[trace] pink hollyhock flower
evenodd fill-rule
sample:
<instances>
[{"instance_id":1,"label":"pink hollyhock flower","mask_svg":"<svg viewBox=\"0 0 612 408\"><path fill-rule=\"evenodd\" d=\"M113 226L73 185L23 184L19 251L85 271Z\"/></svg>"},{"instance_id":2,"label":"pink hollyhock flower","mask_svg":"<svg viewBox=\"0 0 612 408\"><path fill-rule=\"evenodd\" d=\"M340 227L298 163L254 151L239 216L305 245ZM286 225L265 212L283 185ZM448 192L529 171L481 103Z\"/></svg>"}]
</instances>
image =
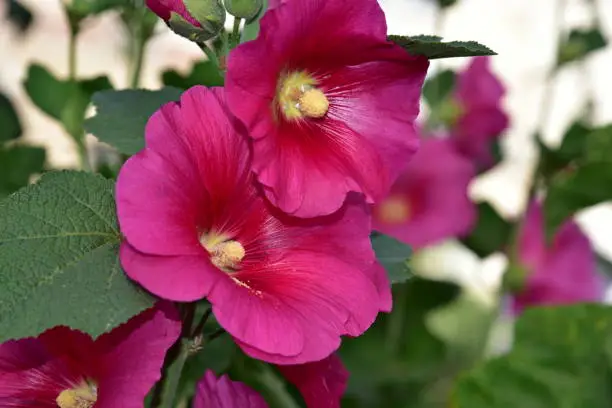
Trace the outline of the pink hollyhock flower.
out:
<instances>
[{"instance_id":1,"label":"pink hollyhock flower","mask_svg":"<svg viewBox=\"0 0 612 408\"><path fill-rule=\"evenodd\" d=\"M146 5L156 14L165 21L170 21L173 12L179 15L185 20L196 27L201 27L200 23L190 14L185 5L183 0L146 0Z\"/></svg>"},{"instance_id":2,"label":"pink hollyhock flower","mask_svg":"<svg viewBox=\"0 0 612 408\"><path fill-rule=\"evenodd\" d=\"M420 149L406 169L393 186L389 195L373 208L373 229L391 236L416 248L421 248L447 238L458 236L470 231L476 220L477 214L476 207L468 197L468 185L475 176L475 169L471 162L456 152L449 139L440 139L433 138L424 140Z\"/></svg>"},{"instance_id":3,"label":"pink hollyhock flower","mask_svg":"<svg viewBox=\"0 0 612 408\"><path fill-rule=\"evenodd\" d=\"M94 341L86 334L61 326L48 330L38 337L6 342L0 346L0 406L4 408L93 408L142 408L144 399L151 387L159 380L166 352L180 335L181 323L175 310L168 304L147 310L124 324Z\"/></svg>"},{"instance_id":4,"label":"pink hollyhock flower","mask_svg":"<svg viewBox=\"0 0 612 408\"><path fill-rule=\"evenodd\" d=\"M308 408L340 408L340 400L346 389L349 374L343 365L339 357L335 355L331 356L321 361L301 365L285 366L278 366L279 371L284 375L287 380L296 386L302 395Z\"/></svg>"},{"instance_id":5,"label":"pink hollyhock flower","mask_svg":"<svg viewBox=\"0 0 612 408\"><path fill-rule=\"evenodd\" d=\"M204 377L198 384L195 398L194 399L193 408L267 408L268 406L262 397L250 388L242 383L231 381L227 376L223 376L217 379L212 371L207 371Z\"/></svg>"},{"instance_id":6,"label":"pink hollyhock flower","mask_svg":"<svg viewBox=\"0 0 612 408\"><path fill-rule=\"evenodd\" d=\"M557 232L551 245L547 246L544 233L544 224L542 207L540 203L532 203L529 208L518 238L518 259L526 274L523 290L513 298L513 308L518 314L526 307L537 305L569 304L580 302L597 301L602 298L604 289L603 282L596 269L594 254L588 238L573 220L566 221Z\"/></svg>"},{"instance_id":7,"label":"pink hollyhock flower","mask_svg":"<svg viewBox=\"0 0 612 408\"><path fill-rule=\"evenodd\" d=\"M307 364L277 367L287 380L296 386L301 393L308 408L340 408L340 400L345 391L348 378L348 374L341 361L336 355L332 355L321 361ZM268 406L263 399L257 393L247 386L241 383L231 381L226 375L217 379L212 371L208 371L198 385L193 408L267 408Z\"/></svg>"},{"instance_id":8,"label":"pink hollyhock flower","mask_svg":"<svg viewBox=\"0 0 612 408\"><path fill-rule=\"evenodd\" d=\"M490 59L486 57L475 57L466 70L458 76L454 98L457 110L457 116L452 127L452 138L457 149L483 167L491 167L494 163L494 159L491 151L493 143L508 126L510 120L501 105L505 90L503 85L490 69Z\"/></svg>"},{"instance_id":9,"label":"pink hollyhock flower","mask_svg":"<svg viewBox=\"0 0 612 408\"><path fill-rule=\"evenodd\" d=\"M167 104L151 117L146 130L146 149L130 159L121 170L117 185L117 202L120 225L126 239L121 249L121 261L128 275L154 294L174 301L191 301L207 298L220 325L232 335L237 343L252 357L279 364L298 364L324 359L338 347L342 335L358 336L372 324L378 311L388 307L389 283L377 267L369 239L370 225L367 209L360 200L349 200L343 208L330 216L307 220L290 217L271 206L261 195L250 171L250 152L247 138L226 109L223 90L194 87L183 94L180 103Z\"/></svg>"},{"instance_id":10,"label":"pink hollyhock flower","mask_svg":"<svg viewBox=\"0 0 612 408\"><path fill-rule=\"evenodd\" d=\"M239 46L229 54L226 86L230 110L246 125L253 140L254 157L252 167L269 200L286 213L305 218L331 214L340 208L349 192L362 193L370 204L383 198L419 144L413 123L419 111L419 96L428 65L426 58L410 56L400 47L387 40L385 16L375 0L311 0L283 2L267 12L260 23L261 30L257 39Z\"/></svg>"}]
</instances>

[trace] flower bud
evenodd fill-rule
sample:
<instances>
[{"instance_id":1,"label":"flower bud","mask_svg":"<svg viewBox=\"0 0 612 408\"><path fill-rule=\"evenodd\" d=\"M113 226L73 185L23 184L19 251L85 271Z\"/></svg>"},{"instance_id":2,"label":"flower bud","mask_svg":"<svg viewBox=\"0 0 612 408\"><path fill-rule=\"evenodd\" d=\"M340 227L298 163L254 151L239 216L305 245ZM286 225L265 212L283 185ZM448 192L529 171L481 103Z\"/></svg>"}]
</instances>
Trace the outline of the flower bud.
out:
<instances>
[{"instance_id":1,"label":"flower bud","mask_svg":"<svg viewBox=\"0 0 612 408\"><path fill-rule=\"evenodd\" d=\"M225 7L228 13L238 18L242 18L249 22L256 17L259 13L263 6L263 0L224 0Z\"/></svg>"},{"instance_id":2,"label":"flower bud","mask_svg":"<svg viewBox=\"0 0 612 408\"><path fill-rule=\"evenodd\" d=\"M160 17L165 20L167 24L174 32L195 42L203 42L216 36L223 28L226 16L225 10L219 0L185 0L172 2L170 5L166 2L161 0L147 0L146 5Z\"/></svg>"}]
</instances>

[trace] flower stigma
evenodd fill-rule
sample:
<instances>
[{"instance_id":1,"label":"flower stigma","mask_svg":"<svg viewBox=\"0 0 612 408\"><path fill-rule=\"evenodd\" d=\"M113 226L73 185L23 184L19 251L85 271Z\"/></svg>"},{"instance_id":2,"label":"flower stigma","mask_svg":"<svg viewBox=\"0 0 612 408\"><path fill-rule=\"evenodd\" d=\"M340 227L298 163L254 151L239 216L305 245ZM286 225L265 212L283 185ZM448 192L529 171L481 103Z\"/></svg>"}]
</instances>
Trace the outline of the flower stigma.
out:
<instances>
[{"instance_id":1,"label":"flower stigma","mask_svg":"<svg viewBox=\"0 0 612 408\"><path fill-rule=\"evenodd\" d=\"M65 390L60 393L56 399L56 402L59 408L92 408L97 400L97 388L95 384L85 382L74 388Z\"/></svg>"},{"instance_id":2,"label":"flower stigma","mask_svg":"<svg viewBox=\"0 0 612 408\"><path fill-rule=\"evenodd\" d=\"M392 195L381 202L376 210L379 220L384 223L392 225L404 223L410 219L412 210L409 201L404 197L395 195L395 196Z\"/></svg>"},{"instance_id":3,"label":"flower stigma","mask_svg":"<svg viewBox=\"0 0 612 408\"><path fill-rule=\"evenodd\" d=\"M308 118L318 119L324 117L327 113L329 109L329 100L323 91L317 87L317 80L309 74L303 71L298 71L282 75L279 82L276 102L286 119L293 120Z\"/></svg>"},{"instance_id":4,"label":"flower stigma","mask_svg":"<svg viewBox=\"0 0 612 408\"><path fill-rule=\"evenodd\" d=\"M217 267L227 272L231 272L235 271L246 254L245 249L241 243L235 240L229 239L225 236L213 233L205 233L201 235L200 240L201 245L208 251L211 256L211 262Z\"/></svg>"}]
</instances>

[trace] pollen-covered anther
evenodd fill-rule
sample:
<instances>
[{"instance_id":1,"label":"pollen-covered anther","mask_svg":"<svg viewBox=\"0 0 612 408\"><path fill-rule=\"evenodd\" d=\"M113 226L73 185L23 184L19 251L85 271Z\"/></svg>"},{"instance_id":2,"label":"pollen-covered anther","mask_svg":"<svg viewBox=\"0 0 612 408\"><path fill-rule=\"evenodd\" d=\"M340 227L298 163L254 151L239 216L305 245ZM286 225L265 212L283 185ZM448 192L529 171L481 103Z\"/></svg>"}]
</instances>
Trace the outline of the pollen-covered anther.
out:
<instances>
[{"instance_id":1,"label":"pollen-covered anther","mask_svg":"<svg viewBox=\"0 0 612 408\"><path fill-rule=\"evenodd\" d=\"M245 248L238 241L232 240L219 243L209 250L211 257L211 262L219 268L227 271L236 269L246 254Z\"/></svg>"},{"instance_id":2,"label":"pollen-covered anther","mask_svg":"<svg viewBox=\"0 0 612 408\"><path fill-rule=\"evenodd\" d=\"M317 88L311 88L304 91L299 97L297 106L299 110L304 116L314 118L321 118L327 114L329 107L329 101L324 92Z\"/></svg>"},{"instance_id":3,"label":"pollen-covered anther","mask_svg":"<svg viewBox=\"0 0 612 408\"><path fill-rule=\"evenodd\" d=\"M56 399L56 402L59 408L91 408L95 405L97 398L96 393L94 388L87 386L78 387L78 388L63 390Z\"/></svg>"}]
</instances>

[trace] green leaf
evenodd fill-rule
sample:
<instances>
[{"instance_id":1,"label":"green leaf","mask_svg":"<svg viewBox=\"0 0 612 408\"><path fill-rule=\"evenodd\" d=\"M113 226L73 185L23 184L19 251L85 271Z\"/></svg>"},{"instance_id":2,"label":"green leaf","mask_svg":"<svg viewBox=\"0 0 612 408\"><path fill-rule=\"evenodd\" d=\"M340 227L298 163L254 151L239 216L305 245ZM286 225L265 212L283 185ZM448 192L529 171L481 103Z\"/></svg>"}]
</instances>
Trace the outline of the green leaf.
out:
<instances>
[{"instance_id":1,"label":"green leaf","mask_svg":"<svg viewBox=\"0 0 612 408\"><path fill-rule=\"evenodd\" d=\"M257 17L254 18L253 21L246 23L243 29L241 36L241 42L245 42L253 40L258 36L259 31L260 27L259 22L267 10L268 6L268 0L263 0L263 6L259 13Z\"/></svg>"},{"instance_id":2,"label":"green leaf","mask_svg":"<svg viewBox=\"0 0 612 408\"><path fill-rule=\"evenodd\" d=\"M482 356L485 350L489 337L490 330L497 315L497 309L480 301L468 293L464 292L452 302L429 313L426 318L426 324L431 333L443 341L453 353L455 358L471 363Z\"/></svg>"},{"instance_id":3,"label":"green leaf","mask_svg":"<svg viewBox=\"0 0 612 408\"><path fill-rule=\"evenodd\" d=\"M587 162L577 167L558 174L552 179L544 203L545 224L548 237L552 237L559 226L567 219L571 217L578 211L605 201L612 200L612 161L607 162Z\"/></svg>"},{"instance_id":4,"label":"green leaf","mask_svg":"<svg viewBox=\"0 0 612 408\"><path fill-rule=\"evenodd\" d=\"M92 94L100 90L111 89L112 85L106 76L102 76L73 83L67 80L61 80L52 75L44 66L34 64L29 67L27 77L24 83L24 87L30 98L36 106L48 115L62 123L67 132L75 138L81 138L84 118Z\"/></svg>"},{"instance_id":5,"label":"green leaf","mask_svg":"<svg viewBox=\"0 0 612 408\"><path fill-rule=\"evenodd\" d=\"M599 128L593 129L586 139L584 150L584 161L591 162L603 161L612 163L612 158L609 153L612 149L612 125L608 125Z\"/></svg>"},{"instance_id":6,"label":"green leaf","mask_svg":"<svg viewBox=\"0 0 612 408\"><path fill-rule=\"evenodd\" d=\"M445 70L438 73L438 74L425 82L423 89L423 95L430 108L434 109L444 103L451 94L455 87L456 75L452 70Z\"/></svg>"},{"instance_id":7,"label":"green leaf","mask_svg":"<svg viewBox=\"0 0 612 408\"><path fill-rule=\"evenodd\" d=\"M483 45L473 41L465 41L441 42L442 37L434 36L428 36L424 35L407 37L403 36L390 35L388 39L399 45L412 55L421 55L431 59L459 57L484 56L491 55L497 55L494 51Z\"/></svg>"},{"instance_id":8,"label":"green leaf","mask_svg":"<svg viewBox=\"0 0 612 408\"><path fill-rule=\"evenodd\" d=\"M484 258L494 253L504 249L509 240L512 228L511 224L501 217L493 207L487 202L478 203L478 220L476 225L469 236L462 239L463 243L480 257Z\"/></svg>"},{"instance_id":9,"label":"green leaf","mask_svg":"<svg viewBox=\"0 0 612 408\"><path fill-rule=\"evenodd\" d=\"M27 8L22 5L20 1L14 0L8 0L8 18L22 33L27 31L31 25L33 20L32 14Z\"/></svg>"},{"instance_id":10,"label":"green leaf","mask_svg":"<svg viewBox=\"0 0 612 408\"><path fill-rule=\"evenodd\" d=\"M597 269L602 275L612 279L612 261L600 254L596 254L596 259Z\"/></svg>"},{"instance_id":11,"label":"green leaf","mask_svg":"<svg viewBox=\"0 0 612 408\"><path fill-rule=\"evenodd\" d=\"M340 354L343 361L351 375L343 406L376 407L417 407L425 389L439 380L441 376L448 373L447 349L444 343L427 328L426 319L429 313L452 302L459 293L459 288L453 284L416 277L405 283L393 286L393 309L391 314L381 315L370 329L360 337L344 339ZM346 405L347 401L354 401Z\"/></svg>"},{"instance_id":12,"label":"green leaf","mask_svg":"<svg viewBox=\"0 0 612 408\"><path fill-rule=\"evenodd\" d=\"M203 85L208 87L223 86L224 80L215 64L210 61L200 61L193 65L191 72L187 75L183 75L175 70L168 70L162 73L162 80L165 86L168 86L183 89L187 89L197 85Z\"/></svg>"},{"instance_id":13,"label":"green leaf","mask_svg":"<svg viewBox=\"0 0 612 408\"><path fill-rule=\"evenodd\" d=\"M136 153L144 148L144 133L146 124L150 116L163 105L168 102L179 100L182 90L176 88L168 87L157 91L139 90L104 91L94 94L92 101L96 108L96 115L85 122L85 129L102 141L116 148L122 153L131 155Z\"/></svg>"},{"instance_id":14,"label":"green leaf","mask_svg":"<svg viewBox=\"0 0 612 408\"><path fill-rule=\"evenodd\" d=\"M457 3L458 0L437 0L439 7L444 8L452 6Z\"/></svg>"},{"instance_id":15,"label":"green leaf","mask_svg":"<svg viewBox=\"0 0 612 408\"><path fill-rule=\"evenodd\" d=\"M508 408L512 407L533 408L565 407L570 408L606 408L612 405L612 392L610 386L612 375L612 308L601 305L574 305L554 308L538 308L529 310L522 315L517 323L513 350L507 355L485 363L462 376L457 383L453 394L451 406L455 408Z\"/></svg>"},{"instance_id":16,"label":"green leaf","mask_svg":"<svg viewBox=\"0 0 612 408\"><path fill-rule=\"evenodd\" d=\"M0 144L0 199L29 184L31 178L34 174L41 173L44 167L46 152L43 148L16 145L9 147L2 147Z\"/></svg>"},{"instance_id":17,"label":"green leaf","mask_svg":"<svg viewBox=\"0 0 612 408\"><path fill-rule=\"evenodd\" d=\"M38 64L34 64L29 67L26 79L24 83L25 90L34 104L40 109L48 115L57 120L61 120L63 107L67 104L73 90L70 84L59 79L52 75L44 66Z\"/></svg>"},{"instance_id":18,"label":"green leaf","mask_svg":"<svg viewBox=\"0 0 612 408\"><path fill-rule=\"evenodd\" d=\"M539 134L536 137L540 152L539 172L546 177L551 177L557 172L563 169L572 163L583 158L585 152L587 141L592 129L580 121L577 121L570 126L563 137L561 146L557 149L550 149L541 139Z\"/></svg>"},{"instance_id":19,"label":"green leaf","mask_svg":"<svg viewBox=\"0 0 612 408\"><path fill-rule=\"evenodd\" d=\"M404 244L397 240L388 236L381 234L377 234L372 237L372 245L378 260L386 270L391 283L397 283L407 281L412 275L408 263L408 261L412 254L412 250L408 245Z\"/></svg>"},{"instance_id":20,"label":"green leaf","mask_svg":"<svg viewBox=\"0 0 612 408\"><path fill-rule=\"evenodd\" d=\"M22 135L22 129L20 120L10 99L0 92L0 143L18 138Z\"/></svg>"},{"instance_id":21,"label":"green leaf","mask_svg":"<svg viewBox=\"0 0 612 408\"><path fill-rule=\"evenodd\" d=\"M558 67L560 67L567 63L582 59L591 53L606 47L608 42L601 32L599 28L592 28L590 29L575 29L571 31L567 40L561 45L557 59L558 63Z\"/></svg>"},{"instance_id":22,"label":"green leaf","mask_svg":"<svg viewBox=\"0 0 612 408\"><path fill-rule=\"evenodd\" d=\"M128 280L121 269L117 253L121 238L116 219L113 193L114 183L94 174L68 171L45 174L38 183L13 194L0 203L0 315L0 342L13 338L32 336L57 325L66 325L96 336L122 323L153 304L153 299Z\"/></svg>"}]
</instances>

